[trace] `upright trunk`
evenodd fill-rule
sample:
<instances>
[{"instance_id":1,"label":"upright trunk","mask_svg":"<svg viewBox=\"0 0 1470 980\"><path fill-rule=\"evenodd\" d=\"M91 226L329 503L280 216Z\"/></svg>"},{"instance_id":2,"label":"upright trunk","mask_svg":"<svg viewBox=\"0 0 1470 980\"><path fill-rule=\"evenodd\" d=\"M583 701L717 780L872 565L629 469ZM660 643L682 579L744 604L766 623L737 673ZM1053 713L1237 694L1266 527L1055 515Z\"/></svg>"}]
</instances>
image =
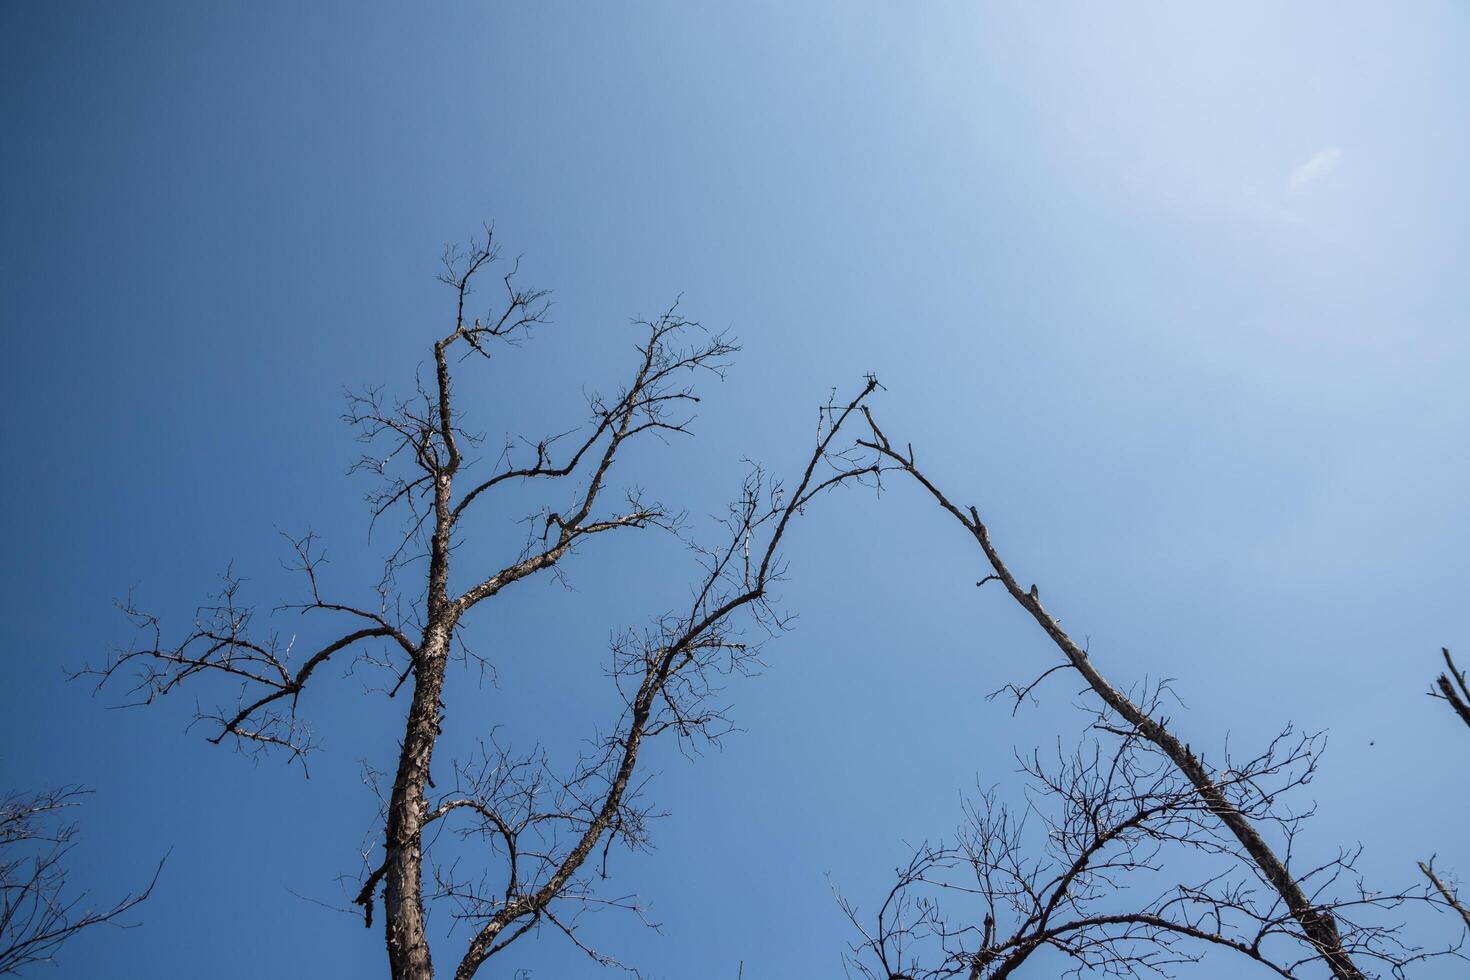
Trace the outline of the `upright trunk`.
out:
<instances>
[{"instance_id":1,"label":"upright trunk","mask_svg":"<svg viewBox=\"0 0 1470 980\"><path fill-rule=\"evenodd\" d=\"M422 894L422 828L428 809L424 791L429 777L433 749L440 730L440 706L448 648L448 630L433 625L426 630L417 667L413 697L408 716L398 769L388 809L386 832L387 869L384 882L385 932L392 977L396 980L432 980L433 970L425 928Z\"/></svg>"},{"instance_id":2,"label":"upright trunk","mask_svg":"<svg viewBox=\"0 0 1470 980\"><path fill-rule=\"evenodd\" d=\"M448 408L448 377L442 344L435 346L439 377L442 434L450 459L448 467L435 469L435 529L431 538L426 596L427 622L419 649L413 664L414 688L388 812L385 835L386 869L384 885L385 937L393 980L432 980L434 974L426 930L422 891L423 827L429 810L424 790L430 779L433 750L441 729L441 704L449 649L457 614L448 599L452 478L458 463Z\"/></svg>"}]
</instances>

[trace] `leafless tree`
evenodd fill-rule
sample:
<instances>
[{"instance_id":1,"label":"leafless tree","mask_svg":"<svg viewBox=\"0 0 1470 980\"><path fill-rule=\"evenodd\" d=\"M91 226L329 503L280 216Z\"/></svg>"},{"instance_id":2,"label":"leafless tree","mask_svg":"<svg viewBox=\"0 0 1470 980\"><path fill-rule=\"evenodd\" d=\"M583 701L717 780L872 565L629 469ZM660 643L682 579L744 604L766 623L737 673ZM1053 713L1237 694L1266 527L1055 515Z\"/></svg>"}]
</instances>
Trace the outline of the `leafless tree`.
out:
<instances>
[{"instance_id":1,"label":"leafless tree","mask_svg":"<svg viewBox=\"0 0 1470 980\"><path fill-rule=\"evenodd\" d=\"M1157 746L1105 707L1080 747L1044 763L1039 752L1017 760L1027 783L1023 807L1012 809L991 788L965 807L965 821L955 842L917 847L870 920L852 903L839 899L860 936L848 958L849 973L871 980L935 980L946 977L991 980L1019 975L1029 963L1049 975L1167 976L1171 967L1197 961L1211 949L1248 958L1266 972L1293 979L1320 956L1302 951L1300 925L1202 796ZM1384 914L1407 902L1431 902L1427 888L1391 894L1367 892L1352 869L1358 852L1345 850L1297 878L1321 911L1338 922L1343 953L1401 976L1409 964L1434 955L1457 954L1458 947L1426 951L1406 946ZM1289 854L1311 809L1295 810L1286 798L1310 780L1317 766L1322 739L1285 730L1250 759L1224 758L1213 782L1240 814L1275 831ZM1168 686L1156 686L1138 700L1152 712L1162 710ZM1347 884L1347 897L1326 897Z\"/></svg>"},{"instance_id":2,"label":"leafless tree","mask_svg":"<svg viewBox=\"0 0 1470 980\"><path fill-rule=\"evenodd\" d=\"M1429 693L1433 697L1445 700L1464 723L1470 727L1470 685L1468 685L1466 672L1457 668L1448 648L1442 648L1442 653L1447 669L1438 676Z\"/></svg>"},{"instance_id":3,"label":"leafless tree","mask_svg":"<svg viewBox=\"0 0 1470 980\"><path fill-rule=\"evenodd\" d=\"M53 960L58 949L81 931L102 924L125 926L124 915L149 897L158 873L140 893L127 895L111 906L98 909L88 905L86 892L69 888L66 859L76 843L78 827L66 819L70 811L79 806L86 791L74 786L27 795L11 794L0 800L0 975L16 974L29 965Z\"/></svg>"},{"instance_id":4,"label":"leafless tree","mask_svg":"<svg viewBox=\"0 0 1470 980\"><path fill-rule=\"evenodd\" d=\"M351 623L304 655L254 628L254 610L241 604L234 576L181 640L166 643L157 620L128 603L125 609L148 639L97 669L100 686L131 672L134 703L147 703L207 674L226 686L233 698L200 717L214 726L210 741L277 750L302 761L313 744L296 706L330 660L370 642L386 644L387 652L368 655L390 671L389 696L411 683L399 754L382 801L381 857L369 856L357 900L369 925L380 893L388 957L395 980L427 980L435 974L425 926L427 902L439 900L472 930L453 975L468 980L490 959L543 922L557 928L599 962L614 962L577 937L577 915L597 904L637 908L632 898L598 893L612 843L644 845L650 812L640 797L639 758L646 741L666 734L681 739L718 738L726 723L715 696L722 676L753 663L760 635L786 625L769 592L785 571L780 551L790 524L816 496L841 484L875 477L877 467L833 450L834 440L878 383L870 377L850 401L821 408L817 443L792 487L755 469L723 520L719 544L694 548L702 569L688 603L613 643L610 671L624 706L608 733L568 771L556 772L543 754L516 755L487 729L480 755L437 773L433 755L445 717L444 694L454 653L471 657L462 635L469 613L523 579L550 573L581 544L643 527L685 532L677 514L632 489L618 508L606 510L614 464L631 441L689 432L695 375L719 375L738 347L725 335L708 333L673 309L638 326L642 335L629 381L612 397L592 396L583 429L507 447L491 468L475 475L472 454L478 444L456 408L454 374L464 360L491 358L496 342L516 343L547 319L547 293L520 287L514 264L499 276L499 299L488 315L471 316L472 287L499 259L490 230L483 239L445 254L443 280L455 297L451 328L432 344L432 377L409 398L390 401L379 388L350 396L346 419L371 447L357 466L383 480L369 498L374 521L396 510L404 516L406 533L389 555L380 591L368 605L326 597L318 580L320 552L310 535L292 543L309 597L294 608ZM480 555L457 550L469 514L489 506L495 488L534 481L573 483L562 504L537 513L522 551L502 567L473 567ZM481 847L482 867L469 873L454 861L425 868L426 853L447 827Z\"/></svg>"},{"instance_id":5,"label":"leafless tree","mask_svg":"<svg viewBox=\"0 0 1470 980\"><path fill-rule=\"evenodd\" d=\"M1157 748L1187 781L1213 816L1229 831L1265 882L1275 891L1299 928L1302 941L1342 980L1360 980L1365 975L1354 961L1354 946L1345 940L1332 904L1309 892L1302 878L1263 836L1249 813L1242 811L1221 785L1220 775L1171 731L1166 717L1155 717L1110 682L1087 652L1064 631L1056 618L1043 606L1037 585L1023 586L1008 567L993 544L990 533L974 505L962 509L919 469L911 445L894 445L864 407L870 434L857 444L875 453L883 465L907 473L977 542L991 571L976 584L982 586L994 580L1036 621L1062 655L1063 661L1043 673L1036 683L1055 672L1076 672L1109 711L1115 713L1128 730Z\"/></svg>"}]
</instances>

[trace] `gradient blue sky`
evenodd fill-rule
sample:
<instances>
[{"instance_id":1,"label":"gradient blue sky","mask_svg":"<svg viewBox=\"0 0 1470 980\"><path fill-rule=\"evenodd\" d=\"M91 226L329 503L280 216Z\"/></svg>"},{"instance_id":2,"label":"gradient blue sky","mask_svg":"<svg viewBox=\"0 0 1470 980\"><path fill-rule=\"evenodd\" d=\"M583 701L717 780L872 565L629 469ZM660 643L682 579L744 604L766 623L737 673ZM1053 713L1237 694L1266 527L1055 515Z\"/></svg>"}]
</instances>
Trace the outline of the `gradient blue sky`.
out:
<instances>
[{"instance_id":1,"label":"gradient blue sky","mask_svg":"<svg viewBox=\"0 0 1470 980\"><path fill-rule=\"evenodd\" d=\"M1404 883L1428 853L1470 875L1464 726L1424 695L1442 644L1466 646L1470 208L1470 11L1462 4L949 4L408 5L5 2L0 18L4 382L3 785L79 782L95 788L74 873L103 897L139 882L165 849L174 855L138 929L84 935L44 977L386 977L380 932L297 896L338 904L374 809L357 760L391 764L397 716L338 677L304 704L326 745L309 781L277 762L252 763L183 733L192 702L117 713L62 675L128 637L109 601L129 589L179 623L230 559L267 606L284 593L278 528L324 535L335 582L350 593L375 579L359 483L342 475L356 448L338 419L344 385L407 382L452 311L434 277L439 249L493 219L531 281L556 290L555 327L465 384L482 429L537 433L580 419L580 390L614 382L633 339L625 323L682 295L688 314L737 332L746 350L701 408L700 437L633 460L637 480L701 516L733 495L747 455L788 471L809 451L816 403L871 369L887 384L881 412L957 497L980 505L1012 564L1120 681L1172 675L1190 708L1178 725L1196 748L1263 736L1286 720L1331 731L1309 843L1318 851L1362 841L1375 883ZM866 903L913 841L949 832L966 786L1015 784L1011 754L1076 727L1066 688L1015 718L980 695L1052 661L1040 637L999 595L976 594L978 554L909 488L830 499L792 536L786 602L800 622L769 648L770 670L729 691L745 733L692 765L665 751L652 793L667 808L654 855L621 861L618 879L651 901L662 936L607 919L593 933L650 977L835 977L848 932L829 889ZM574 593L541 581L479 618L474 635L499 668L499 688L463 692L448 737L456 745L488 724L559 747L606 717L600 658L609 630L646 621L686 595L676 552L594 545L569 566ZM550 933L510 963L562 978L605 975ZM1189 976L1247 976L1242 965L1217 956Z\"/></svg>"}]
</instances>

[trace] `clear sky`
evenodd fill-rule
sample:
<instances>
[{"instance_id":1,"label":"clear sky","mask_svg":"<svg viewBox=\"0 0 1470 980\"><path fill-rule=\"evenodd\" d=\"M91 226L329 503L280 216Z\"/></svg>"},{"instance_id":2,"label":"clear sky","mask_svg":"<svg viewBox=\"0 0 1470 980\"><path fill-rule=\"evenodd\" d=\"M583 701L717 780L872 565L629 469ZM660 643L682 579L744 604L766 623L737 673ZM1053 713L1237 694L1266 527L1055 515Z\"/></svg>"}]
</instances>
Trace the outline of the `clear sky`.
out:
<instances>
[{"instance_id":1,"label":"clear sky","mask_svg":"<svg viewBox=\"0 0 1470 980\"><path fill-rule=\"evenodd\" d=\"M1288 720L1330 732L1308 844L1318 852L1362 841L1374 884L1404 884L1428 854L1470 876L1464 727L1425 694L1442 644L1470 649L1467 579L1470 292L1470 11L1461 3L1135 4L301 4L5 3L0 14L0 314L4 327L3 779L8 788L76 781L94 788L73 873L101 898L140 882L166 849L173 856L138 929L85 934L46 977L386 977L381 932L335 911L375 808L358 760L391 766L398 709L359 698L360 679L336 677L303 705L325 744L311 771L243 759L185 732L192 701L121 713L62 676L129 637L110 600L127 592L179 625L230 560L266 607L288 594L278 529L321 533L345 592L376 579L359 482L343 475L357 448L338 419L344 386L407 383L453 312L434 277L439 249L492 219L530 281L556 290L555 326L464 383L482 430L539 434L580 419L582 388L615 383L634 339L625 323L682 297L688 314L738 333L745 352L701 407L699 437L638 458L628 476L702 516L735 494L746 456L788 472L809 452L816 404L875 370L887 422L959 499L979 505L1011 563L1119 681L1171 675L1189 706L1177 724L1195 747L1256 739ZM769 670L728 691L744 733L692 764L670 751L656 757L657 851L615 865L652 905L662 936L613 918L592 926L600 942L654 978L836 976L848 933L830 889L869 904L910 842L949 833L968 786L1016 787L1012 755L1077 727L1066 684L1014 718L981 695L1053 662L1040 636L1002 596L975 592L980 556L909 487L827 500L791 537L784 601L801 619L768 649ZM500 678L452 703L451 745L495 723L519 742L567 746L605 721L604 640L683 599L690 570L671 552L595 543L568 566L573 592L538 581L473 625ZM558 936L545 933L510 964L559 978L603 975ZM1243 965L1217 955L1190 977L1245 977Z\"/></svg>"}]
</instances>

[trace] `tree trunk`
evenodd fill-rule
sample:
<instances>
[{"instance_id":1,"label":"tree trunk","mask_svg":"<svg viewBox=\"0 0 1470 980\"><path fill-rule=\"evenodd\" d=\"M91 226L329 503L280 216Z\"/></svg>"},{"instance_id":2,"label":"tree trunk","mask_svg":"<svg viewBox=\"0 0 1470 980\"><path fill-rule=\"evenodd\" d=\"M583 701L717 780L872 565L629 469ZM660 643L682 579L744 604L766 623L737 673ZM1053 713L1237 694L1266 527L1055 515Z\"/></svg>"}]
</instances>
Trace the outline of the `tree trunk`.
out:
<instances>
[{"instance_id":1,"label":"tree trunk","mask_svg":"<svg viewBox=\"0 0 1470 980\"><path fill-rule=\"evenodd\" d=\"M403 745L388 811L386 833L387 867L384 888L386 942L393 980L432 980L434 974L425 928L422 894L422 826L427 813L425 787L429 776L433 750L440 728L440 703L448 651L449 634L443 627L432 625L426 630L416 671L414 693L407 720Z\"/></svg>"}]
</instances>

